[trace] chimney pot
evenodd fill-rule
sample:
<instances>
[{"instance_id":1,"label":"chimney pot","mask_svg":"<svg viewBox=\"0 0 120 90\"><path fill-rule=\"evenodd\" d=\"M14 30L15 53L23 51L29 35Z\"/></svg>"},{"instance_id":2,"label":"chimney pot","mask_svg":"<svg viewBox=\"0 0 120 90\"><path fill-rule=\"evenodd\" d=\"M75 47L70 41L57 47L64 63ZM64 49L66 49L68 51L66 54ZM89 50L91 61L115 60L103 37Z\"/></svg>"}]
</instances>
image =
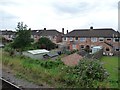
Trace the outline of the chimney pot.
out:
<instances>
[{"instance_id":1,"label":"chimney pot","mask_svg":"<svg viewBox=\"0 0 120 90\"><path fill-rule=\"evenodd\" d=\"M93 26L91 26L90 29L93 29Z\"/></svg>"},{"instance_id":2,"label":"chimney pot","mask_svg":"<svg viewBox=\"0 0 120 90\"><path fill-rule=\"evenodd\" d=\"M62 32L64 35L64 28L62 28Z\"/></svg>"},{"instance_id":3,"label":"chimney pot","mask_svg":"<svg viewBox=\"0 0 120 90\"><path fill-rule=\"evenodd\" d=\"M67 29L67 33L68 35L68 31Z\"/></svg>"},{"instance_id":4,"label":"chimney pot","mask_svg":"<svg viewBox=\"0 0 120 90\"><path fill-rule=\"evenodd\" d=\"M46 28L43 29L46 30Z\"/></svg>"}]
</instances>

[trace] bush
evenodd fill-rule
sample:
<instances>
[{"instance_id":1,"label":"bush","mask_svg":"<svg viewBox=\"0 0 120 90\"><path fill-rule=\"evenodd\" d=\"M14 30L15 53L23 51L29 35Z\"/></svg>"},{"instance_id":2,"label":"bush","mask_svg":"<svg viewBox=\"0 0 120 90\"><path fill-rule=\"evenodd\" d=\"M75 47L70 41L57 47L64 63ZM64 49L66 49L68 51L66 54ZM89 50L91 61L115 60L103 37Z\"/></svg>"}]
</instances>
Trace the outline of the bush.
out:
<instances>
[{"instance_id":1,"label":"bush","mask_svg":"<svg viewBox=\"0 0 120 90\"><path fill-rule=\"evenodd\" d=\"M106 71L100 63L100 61L96 60L81 60L78 66L72 67L68 67L64 68L64 71L61 70L61 72L66 72L66 75L64 79L65 83L70 86L79 87L85 88L88 87L96 87L96 84L97 82L101 82L105 80L106 78L107 80L108 74Z\"/></svg>"},{"instance_id":2,"label":"bush","mask_svg":"<svg viewBox=\"0 0 120 90\"><path fill-rule=\"evenodd\" d=\"M42 61L41 66L45 68L50 69L57 67L62 64L64 64L62 62L58 61L53 61L49 60L44 62L43 63Z\"/></svg>"}]
</instances>

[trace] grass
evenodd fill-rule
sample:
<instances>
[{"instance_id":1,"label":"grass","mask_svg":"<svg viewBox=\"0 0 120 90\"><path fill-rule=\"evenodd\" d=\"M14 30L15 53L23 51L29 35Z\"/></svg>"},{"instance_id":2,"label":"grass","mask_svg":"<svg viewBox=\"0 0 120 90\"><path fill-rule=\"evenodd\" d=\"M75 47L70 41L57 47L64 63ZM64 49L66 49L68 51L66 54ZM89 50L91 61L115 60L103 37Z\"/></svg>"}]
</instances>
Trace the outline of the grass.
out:
<instances>
[{"instance_id":1,"label":"grass","mask_svg":"<svg viewBox=\"0 0 120 90\"><path fill-rule=\"evenodd\" d=\"M62 87L63 85L61 84L56 82L56 79L57 81L60 77L58 76L62 74L61 73L60 68L65 66L58 60L56 61L46 60L48 61L38 60L34 60L30 58L18 56L12 56L14 57L9 56L9 54L8 53L3 51L2 53L0 50L0 55L4 56L2 58L2 64L7 67L13 70L15 73L17 77L26 79L27 80L35 83L39 85L46 85L46 83L50 85L50 87L59 87L57 86ZM47 68L48 65L46 64L50 64L53 63L53 65L56 65L56 66L50 66L52 67ZM59 62L59 66L57 66L57 64L58 65Z\"/></svg>"},{"instance_id":2,"label":"grass","mask_svg":"<svg viewBox=\"0 0 120 90\"><path fill-rule=\"evenodd\" d=\"M106 56L102 57L101 61L108 72L109 74L108 82L109 80L109 85L112 89L113 86L113 88L117 88L118 86L118 82L117 84L118 80L118 57L112 56L113 57L109 56Z\"/></svg>"},{"instance_id":3,"label":"grass","mask_svg":"<svg viewBox=\"0 0 120 90\"><path fill-rule=\"evenodd\" d=\"M12 56L14 57L9 56L9 54L5 52L1 52L0 50L0 57L1 55L3 56L2 59L2 64L11 69L14 70L15 73L17 77L26 79L27 80L35 83L39 85L46 85L46 84L50 86L51 87L61 87L63 88L68 86L64 83L66 82L61 82L62 78L63 78L67 77L65 75L64 69L62 74L61 69L62 68L67 67L61 63L60 60L54 61L49 60L45 61L41 60L36 60L29 58L21 56ZM118 81L118 57L108 57L106 56L102 58L101 61L102 62L104 66L107 70L110 75L108 79L107 86L113 88L117 88L118 86L119 85L115 82ZM102 84L106 85L106 82L102 82ZM57 64L58 62L59 64L59 65ZM53 65L55 66L50 66Z\"/></svg>"}]
</instances>

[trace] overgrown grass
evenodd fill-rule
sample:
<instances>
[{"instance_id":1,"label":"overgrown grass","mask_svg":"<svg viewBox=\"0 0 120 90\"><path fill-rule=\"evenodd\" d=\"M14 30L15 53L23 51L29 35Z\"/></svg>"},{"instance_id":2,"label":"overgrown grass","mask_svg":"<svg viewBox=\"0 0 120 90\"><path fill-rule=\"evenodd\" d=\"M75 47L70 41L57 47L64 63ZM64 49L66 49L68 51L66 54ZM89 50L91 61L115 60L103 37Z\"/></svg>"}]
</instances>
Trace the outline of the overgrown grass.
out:
<instances>
[{"instance_id":1,"label":"overgrown grass","mask_svg":"<svg viewBox=\"0 0 120 90\"><path fill-rule=\"evenodd\" d=\"M103 58L102 56L101 62L102 62L104 66L107 70L109 74L109 79L108 77L109 85L112 89L113 88L118 88L118 57L112 56L113 57L109 56L104 56Z\"/></svg>"},{"instance_id":2,"label":"overgrown grass","mask_svg":"<svg viewBox=\"0 0 120 90\"><path fill-rule=\"evenodd\" d=\"M50 60L45 60L47 61L40 60L36 60L22 56L12 56L14 57L10 56L7 52L0 52L0 55L1 53L3 57L2 58L2 64L15 71L16 75L16 76L21 78L21 77L27 80L38 84L38 85L42 85L46 84L46 83L50 85L50 87L62 87L64 86L60 83L55 81L59 80L59 77L60 79L62 75L60 69L60 68L66 66L59 60L54 61Z\"/></svg>"},{"instance_id":3,"label":"overgrown grass","mask_svg":"<svg viewBox=\"0 0 120 90\"><path fill-rule=\"evenodd\" d=\"M15 71L17 77L26 79L27 80L35 83L39 85L46 85L46 84L50 86L51 87L62 87L60 88L69 87L75 87L73 86L67 85L65 81L68 77L67 73L66 75L66 70L65 70L67 66L66 66L62 63L60 59L59 59L55 61L47 60L46 61L42 60L36 60L22 56L12 56L14 57L10 56L7 52L0 52L0 55L3 54L2 57L2 64L13 70L14 70L14 73ZM104 63L104 67L106 68L110 75L108 80L111 82L107 82L107 85L106 82L98 83L99 84L103 84L103 86L114 88L117 88L118 86L119 85L115 82L118 81L118 58L116 57L103 57L100 61ZM68 76L72 78L74 76L71 74Z\"/></svg>"}]
</instances>

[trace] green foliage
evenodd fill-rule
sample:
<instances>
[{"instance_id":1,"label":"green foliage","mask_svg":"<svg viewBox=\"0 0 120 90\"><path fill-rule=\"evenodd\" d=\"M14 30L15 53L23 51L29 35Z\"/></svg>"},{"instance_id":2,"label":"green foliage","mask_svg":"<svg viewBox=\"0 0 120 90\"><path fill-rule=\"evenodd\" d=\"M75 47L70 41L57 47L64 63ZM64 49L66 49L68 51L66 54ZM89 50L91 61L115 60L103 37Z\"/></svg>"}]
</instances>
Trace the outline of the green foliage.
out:
<instances>
[{"instance_id":1,"label":"green foliage","mask_svg":"<svg viewBox=\"0 0 120 90\"><path fill-rule=\"evenodd\" d=\"M31 43L31 30L29 29L28 31L27 26L28 25L23 25L23 22L19 23L21 22L19 22L16 29L17 33L17 35L15 36L17 36L12 44L12 47L16 49L21 49L19 50L23 51L25 47L29 46Z\"/></svg>"},{"instance_id":2,"label":"green foliage","mask_svg":"<svg viewBox=\"0 0 120 90\"><path fill-rule=\"evenodd\" d=\"M11 44L13 43L10 43L4 46L6 47L3 49L7 52L9 52L9 54L14 51L12 47L11 49Z\"/></svg>"},{"instance_id":3,"label":"green foliage","mask_svg":"<svg viewBox=\"0 0 120 90\"><path fill-rule=\"evenodd\" d=\"M71 50L66 50L62 53L69 55L74 53L78 51L79 50L75 50L69 51Z\"/></svg>"},{"instance_id":4,"label":"green foliage","mask_svg":"<svg viewBox=\"0 0 120 90\"><path fill-rule=\"evenodd\" d=\"M78 66L65 68L64 69L67 73L66 78L64 78L65 82L69 85L79 87L77 86L85 88L88 87L95 87L95 86L98 81L101 82L105 80L106 78L107 80L108 74L104 68L102 66L98 60L81 60Z\"/></svg>"},{"instance_id":5,"label":"green foliage","mask_svg":"<svg viewBox=\"0 0 120 90\"><path fill-rule=\"evenodd\" d=\"M7 66L16 71L14 72L20 73L20 77L24 77L26 79L38 83L36 84L41 84L41 82L45 82L45 83L50 85L54 87L60 87L65 88L63 87L74 88L81 88L94 87L101 86L101 83L103 83L105 84L101 87L107 87L106 85L107 85L104 81L106 78L107 80L107 75L106 71L102 66L100 63L100 61L94 60L81 60L78 66L71 67L67 66L64 65L58 57L58 59L54 61L48 60L37 60L26 57L16 56L14 58L3 52L2 52L4 56L3 55L2 61L3 59L2 63ZM116 83L115 82L111 82L114 83ZM111 65L112 67L112 62ZM43 63L43 67L42 65ZM112 77L111 80L112 81ZM111 86L107 86L109 87Z\"/></svg>"},{"instance_id":6,"label":"green foliage","mask_svg":"<svg viewBox=\"0 0 120 90\"><path fill-rule=\"evenodd\" d=\"M35 45L37 48L50 50L56 48L56 43L55 45L52 41L45 37L43 37L39 39L37 43L35 43Z\"/></svg>"}]
</instances>

